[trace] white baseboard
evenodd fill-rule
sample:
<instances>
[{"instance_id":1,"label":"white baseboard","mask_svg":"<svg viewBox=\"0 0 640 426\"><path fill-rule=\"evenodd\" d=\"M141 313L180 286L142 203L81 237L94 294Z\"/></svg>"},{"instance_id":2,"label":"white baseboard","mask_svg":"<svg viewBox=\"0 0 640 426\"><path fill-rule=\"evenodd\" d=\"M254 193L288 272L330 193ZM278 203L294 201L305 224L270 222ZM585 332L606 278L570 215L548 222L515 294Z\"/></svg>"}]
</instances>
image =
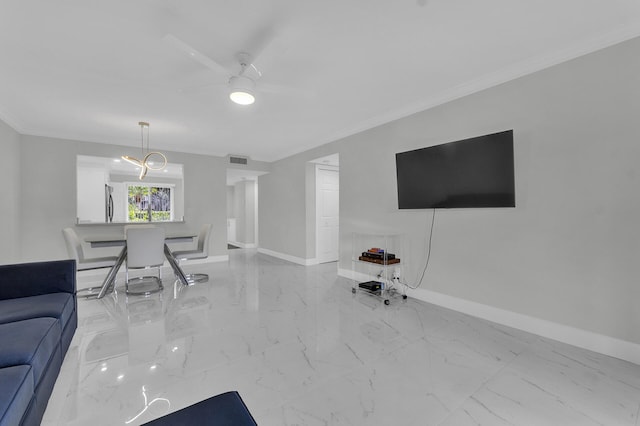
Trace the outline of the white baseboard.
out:
<instances>
[{"instance_id":1,"label":"white baseboard","mask_svg":"<svg viewBox=\"0 0 640 426\"><path fill-rule=\"evenodd\" d=\"M317 259L314 258L310 259L306 259L282 253L267 249L263 248L258 248L258 252L264 254L284 260L304 266L309 266L318 264Z\"/></svg>"},{"instance_id":2,"label":"white baseboard","mask_svg":"<svg viewBox=\"0 0 640 426\"><path fill-rule=\"evenodd\" d=\"M203 264L223 262L227 262L229 259L229 255L220 255L216 256L209 256L203 259L199 259L185 260L181 261L181 265ZM166 261L163 266L169 266Z\"/></svg>"},{"instance_id":3,"label":"white baseboard","mask_svg":"<svg viewBox=\"0 0 640 426\"><path fill-rule=\"evenodd\" d=\"M257 244L253 243L243 243L235 241L228 241L228 245L229 244L245 249L248 249L257 248Z\"/></svg>"},{"instance_id":4,"label":"white baseboard","mask_svg":"<svg viewBox=\"0 0 640 426\"><path fill-rule=\"evenodd\" d=\"M423 289L412 290L408 289L406 294L410 297L470 315L538 335L547 338L592 351L627 361L640 365L640 344L630 342L616 338L553 322L506 310ZM356 274L352 271L347 269L339 269L338 274L346 278L365 281L371 278L363 274Z\"/></svg>"}]
</instances>

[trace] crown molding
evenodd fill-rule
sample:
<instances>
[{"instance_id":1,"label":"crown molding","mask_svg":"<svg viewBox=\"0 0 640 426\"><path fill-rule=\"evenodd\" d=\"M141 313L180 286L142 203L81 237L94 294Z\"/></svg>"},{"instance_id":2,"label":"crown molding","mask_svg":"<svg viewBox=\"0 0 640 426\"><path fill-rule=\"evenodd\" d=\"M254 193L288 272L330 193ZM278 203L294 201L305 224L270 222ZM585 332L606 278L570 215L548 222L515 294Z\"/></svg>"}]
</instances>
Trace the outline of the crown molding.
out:
<instances>
[{"instance_id":1,"label":"crown molding","mask_svg":"<svg viewBox=\"0 0 640 426\"><path fill-rule=\"evenodd\" d=\"M605 32L566 47L562 48L515 63L509 66L434 94L425 99L402 108L391 111L361 122L356 125L335 133L324 141L324 143L333 142L409 116L473 94L551 67L632 39L640 36L640 21L627 25L622 25L613 30Z\"/></svg>"}]
</instances>

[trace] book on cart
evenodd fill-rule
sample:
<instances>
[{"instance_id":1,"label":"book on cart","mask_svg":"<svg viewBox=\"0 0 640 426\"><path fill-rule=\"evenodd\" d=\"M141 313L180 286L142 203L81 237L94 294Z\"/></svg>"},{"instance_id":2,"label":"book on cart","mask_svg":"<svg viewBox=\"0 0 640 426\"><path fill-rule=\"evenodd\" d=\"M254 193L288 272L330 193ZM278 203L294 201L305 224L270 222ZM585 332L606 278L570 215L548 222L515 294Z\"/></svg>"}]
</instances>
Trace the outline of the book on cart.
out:
<instances>
[{"instance_id":1,"label":"book on cart","mask_svg":"<svg viewBox=\"0 0 640 426\"><path fill-rule=\"evenodd\" d=\"M366 252L362 252L362 257L364 257L376 259L394 259L396 258L395 254L391 253L383 252L376 252L364 251Z\"/></svg>"},{"instance_id":2,"label":"book on cart","mask_svg":"<svg viewBox=\"0 0 640 426\"><path fill-rule=\"evenodd\" d=\"M396 264L400 263L400 259L398 258L389 259L368 257L366 256L360 256L358 260L373 263L381 265L387 265Z\"/></svg>"}]
</instances>

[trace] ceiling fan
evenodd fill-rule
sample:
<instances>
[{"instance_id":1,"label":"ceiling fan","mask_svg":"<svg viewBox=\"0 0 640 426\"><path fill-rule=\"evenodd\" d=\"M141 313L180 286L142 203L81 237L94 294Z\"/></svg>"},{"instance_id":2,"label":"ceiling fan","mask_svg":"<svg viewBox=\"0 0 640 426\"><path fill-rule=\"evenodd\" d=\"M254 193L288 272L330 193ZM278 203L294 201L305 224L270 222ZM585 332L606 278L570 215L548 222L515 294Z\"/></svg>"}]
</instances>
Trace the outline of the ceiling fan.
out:
<instances>
[{"instance_id":1,"label":"ceiling fan","mask_svg":"<svg viewBox=\"0 0 640 426\"><path fill-rule=\"evenodd\" d=\"M240 105L249 105L254 103L255 97L253 93L256 84L255 80L246 75L247 69L250 66L260 78L262 76L261 72L252 64L250 55L241 51L236 56L240 64L241 70L237 75L230 77L229 82L229 86L230 90L229 97L232 101Z\"/></svg>"},{"instance_id":2,"label":"ceiling fan","mask_svg":"<svg viewBox=\"0 0 640 426\"><path fill-rule=\"evenodd\" d=\"M287 87L268 84L261 82L258 86L257 82L262 76L262 72L258 69L254 63L254 59L251 54L244 52L237 53L235 57L239 66L239 70L234 70L226 67L202 53L171 33L164 36L164 41L170 44L186 54L192 59L198 62L214 72L228 76L228 80L225 84L228 90L230 100L240 105L252 105L255 101L255 94L257 90L268 92L285 93L302 94L305 92Z\"/></svg>"}]
</instances>

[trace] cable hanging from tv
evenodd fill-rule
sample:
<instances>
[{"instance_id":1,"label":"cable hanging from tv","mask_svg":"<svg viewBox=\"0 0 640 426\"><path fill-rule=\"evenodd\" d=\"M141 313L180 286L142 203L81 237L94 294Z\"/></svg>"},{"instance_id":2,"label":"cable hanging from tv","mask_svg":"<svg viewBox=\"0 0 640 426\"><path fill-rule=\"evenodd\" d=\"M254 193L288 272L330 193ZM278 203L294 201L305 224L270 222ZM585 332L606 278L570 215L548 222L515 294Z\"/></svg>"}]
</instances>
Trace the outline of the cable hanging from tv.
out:
<instances>
[{"instance_id":1,"label":"cable hanging from tv","mask_svg":"<svg viewBox=\"0 0 640 426\"><path fill-rule=\"evenodd\" d=\"M428 241L425 236L426 243L427 255L424 268L421 275L419 280L415 286L413 286L406 282L400 282L404 285L413 290L417 289L421 286L425 276L429 263L431 254L432 240L436 209L434 207L432 214L430 229L428 236Z\"/></svg>"}]
</instances>

